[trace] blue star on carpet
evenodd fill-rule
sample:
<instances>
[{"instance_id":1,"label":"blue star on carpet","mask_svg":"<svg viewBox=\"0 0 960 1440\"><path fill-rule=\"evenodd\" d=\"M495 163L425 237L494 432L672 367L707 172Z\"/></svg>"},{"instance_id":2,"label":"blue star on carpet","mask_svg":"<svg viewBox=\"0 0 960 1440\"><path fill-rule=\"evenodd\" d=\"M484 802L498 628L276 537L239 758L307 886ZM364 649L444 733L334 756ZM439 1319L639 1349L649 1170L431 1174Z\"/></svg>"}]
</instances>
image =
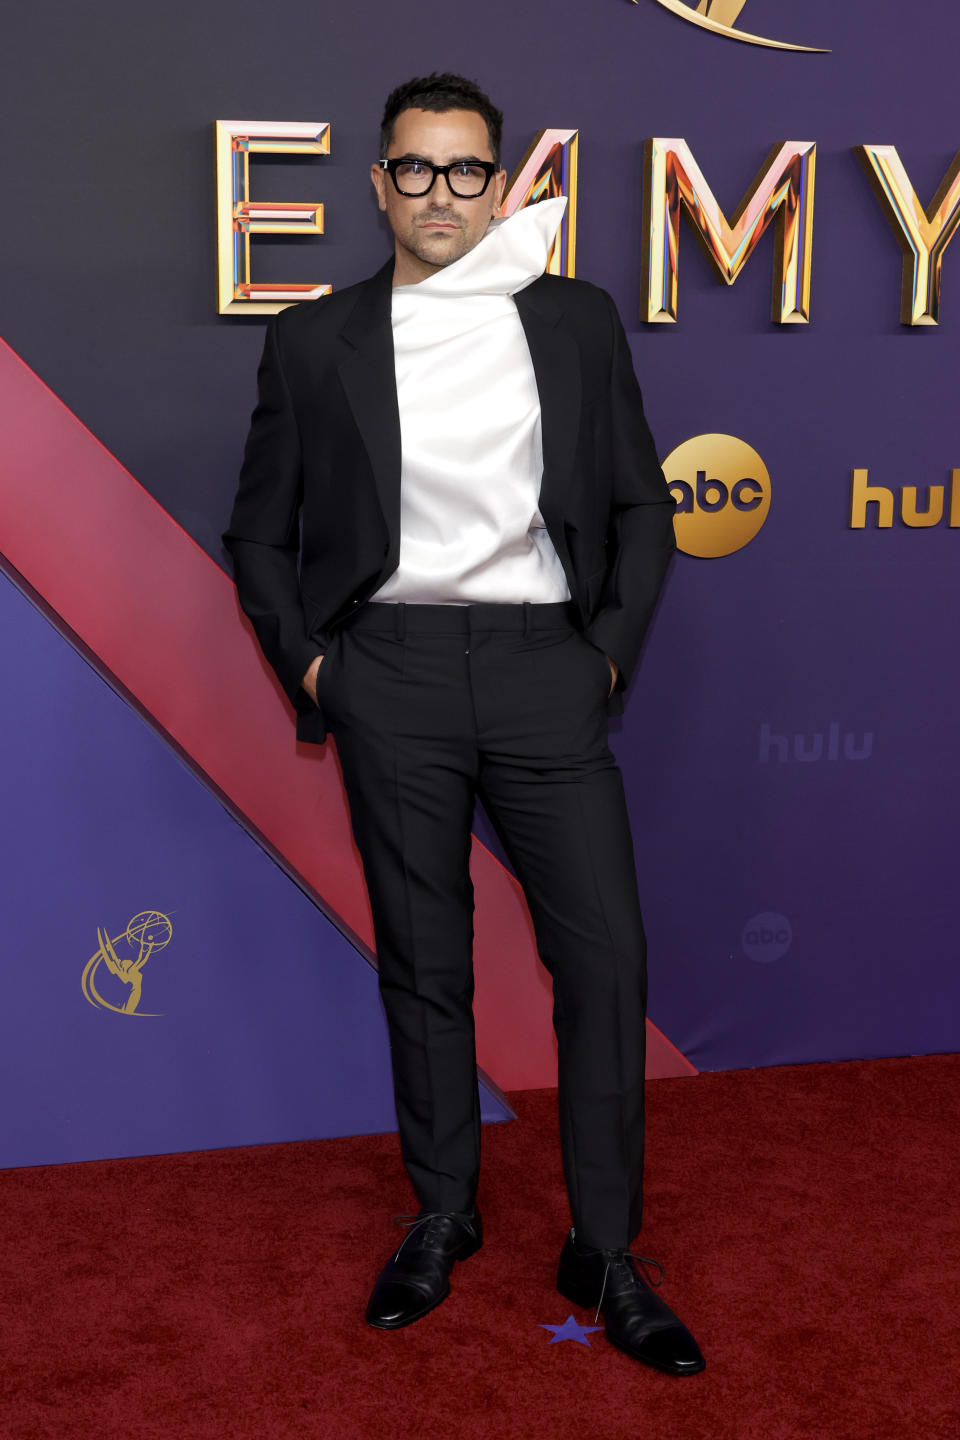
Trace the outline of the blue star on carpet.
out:
<instances>
[{"instance_id":1,"label":"blue star on carpet","mask_svg":"<svg viewBox=\"0 0 960 1440\"><path fill-rule=\"evenodd\" d=\"M573 1340L590 1348L590 1341L585 1338L587 1334L605 1328L600 1326L579 1326L571 1313L562 1325L540 1325L540 1327L554 1331L550 1344L565 1340Z\"/></svg>"}]
</instances>

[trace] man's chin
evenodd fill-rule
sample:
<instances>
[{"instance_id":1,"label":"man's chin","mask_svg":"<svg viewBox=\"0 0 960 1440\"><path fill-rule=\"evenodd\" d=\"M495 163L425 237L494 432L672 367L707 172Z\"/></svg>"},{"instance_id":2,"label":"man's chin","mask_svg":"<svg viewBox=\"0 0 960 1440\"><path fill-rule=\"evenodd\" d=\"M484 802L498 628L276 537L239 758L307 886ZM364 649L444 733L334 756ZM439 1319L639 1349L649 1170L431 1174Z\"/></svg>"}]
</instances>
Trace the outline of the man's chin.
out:
<instances>
[{"instance_id":1,"label":"man's chin","mask_svg":"<svg viewBox=\"0 0 960 1440\"><path fill-rule=\"evenodd\" d=\"M440 267L451 264L466 254L471 247L460 230L448 232L438 232L419 236L416 246L411 248L414 255L423 262Z\"/></svg>"}]
</instances>

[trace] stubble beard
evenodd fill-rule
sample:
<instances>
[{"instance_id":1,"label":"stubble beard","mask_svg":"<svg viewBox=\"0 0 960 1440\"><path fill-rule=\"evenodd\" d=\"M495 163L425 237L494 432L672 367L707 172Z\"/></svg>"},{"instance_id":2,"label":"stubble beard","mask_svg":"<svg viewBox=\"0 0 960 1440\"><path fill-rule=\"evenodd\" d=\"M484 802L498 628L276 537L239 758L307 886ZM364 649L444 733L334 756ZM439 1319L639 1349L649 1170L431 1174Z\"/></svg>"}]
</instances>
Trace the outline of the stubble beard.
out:
<instances>
[{"instance_id":1,"label":"stubble beard","mask_svg":"<svg viewBox=\"0 0 960 1440\"><path fill-rule=\"evenodd\" d=\"M406 249L422 262L442 269L461 258L473 248L481 237L473 240L462 223L455 215L440 211L430 211L414 224L403 242ZM456 224L459 228L454 232L424 231L423 225L431 222Z\"/></svg>"}]
</instances>

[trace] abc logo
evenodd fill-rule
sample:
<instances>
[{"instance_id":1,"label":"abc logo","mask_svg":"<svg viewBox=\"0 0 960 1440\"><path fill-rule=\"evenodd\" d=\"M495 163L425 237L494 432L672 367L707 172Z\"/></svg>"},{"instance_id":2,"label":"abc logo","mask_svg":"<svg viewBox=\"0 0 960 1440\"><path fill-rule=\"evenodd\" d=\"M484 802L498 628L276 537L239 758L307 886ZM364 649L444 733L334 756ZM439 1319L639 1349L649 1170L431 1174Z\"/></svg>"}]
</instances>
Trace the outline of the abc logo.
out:
<instances>
[{"instance_id":1,"label":"abc logo","mask_svg":"<svg viewBox=\"0 0 960 1440\"><path fill-rule=\"evenodd\" d=\"M746 957L757 963L770 963L783 957L790 948L793 938L792 927L787 917L775 912L761 912L750 919L744 927L741 937L741 946Z\"/></svg>"},{"instance_id":2,"label":"abc logo","mask_svg":"<svg viewBox=\"0 0 960 1440\"><path fill-rule=\"evenodd\" d=\"M692 437L674 449L662 464L670 490L677 503L674 525L678 548L686 554L701 557L715 557L732 553L746 545L762 527L769 509L771 489L768 471L758 453L745 442L731 435L712 433Z\"/></svg>"}]
</instances>

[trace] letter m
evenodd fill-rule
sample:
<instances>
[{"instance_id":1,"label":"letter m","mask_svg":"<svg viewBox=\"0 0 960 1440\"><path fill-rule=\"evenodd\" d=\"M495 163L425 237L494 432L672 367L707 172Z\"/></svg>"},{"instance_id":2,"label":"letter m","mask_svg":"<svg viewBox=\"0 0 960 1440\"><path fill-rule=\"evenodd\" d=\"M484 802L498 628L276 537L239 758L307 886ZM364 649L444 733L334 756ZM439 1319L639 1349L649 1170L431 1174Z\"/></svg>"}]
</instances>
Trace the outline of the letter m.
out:
<instances>
[{"instance_id":1,"label":"letter m","mask_svg":"<svg viewBox=\"0 0 960 1440\"><path fill-rule=\"evenodd\" d=\"M770 223L776 222L776 246L773 277L772 319L778 323L805 323L809 320L816 147L815 142L784 142L772 148L729 222L711 191L685 139L652 138L645 141L642 269L646 322L674 322L677 318L680 212L683 208L698 240L722 282L732 286Z\"/></svg>"},{"instance_id":2,"label":"letter m","mask_svg":"<svg viewBox=\"0 0 960 1440\"><path fill-rule=\"evenodd\" d=\"M547 273L575 276L578 160L578 129L545 129L537 133L510 179L502 204L500 214L505 217L544 199L566 196L568 202L564 217L548 258Z\"/></svg>"}]
</instances>

